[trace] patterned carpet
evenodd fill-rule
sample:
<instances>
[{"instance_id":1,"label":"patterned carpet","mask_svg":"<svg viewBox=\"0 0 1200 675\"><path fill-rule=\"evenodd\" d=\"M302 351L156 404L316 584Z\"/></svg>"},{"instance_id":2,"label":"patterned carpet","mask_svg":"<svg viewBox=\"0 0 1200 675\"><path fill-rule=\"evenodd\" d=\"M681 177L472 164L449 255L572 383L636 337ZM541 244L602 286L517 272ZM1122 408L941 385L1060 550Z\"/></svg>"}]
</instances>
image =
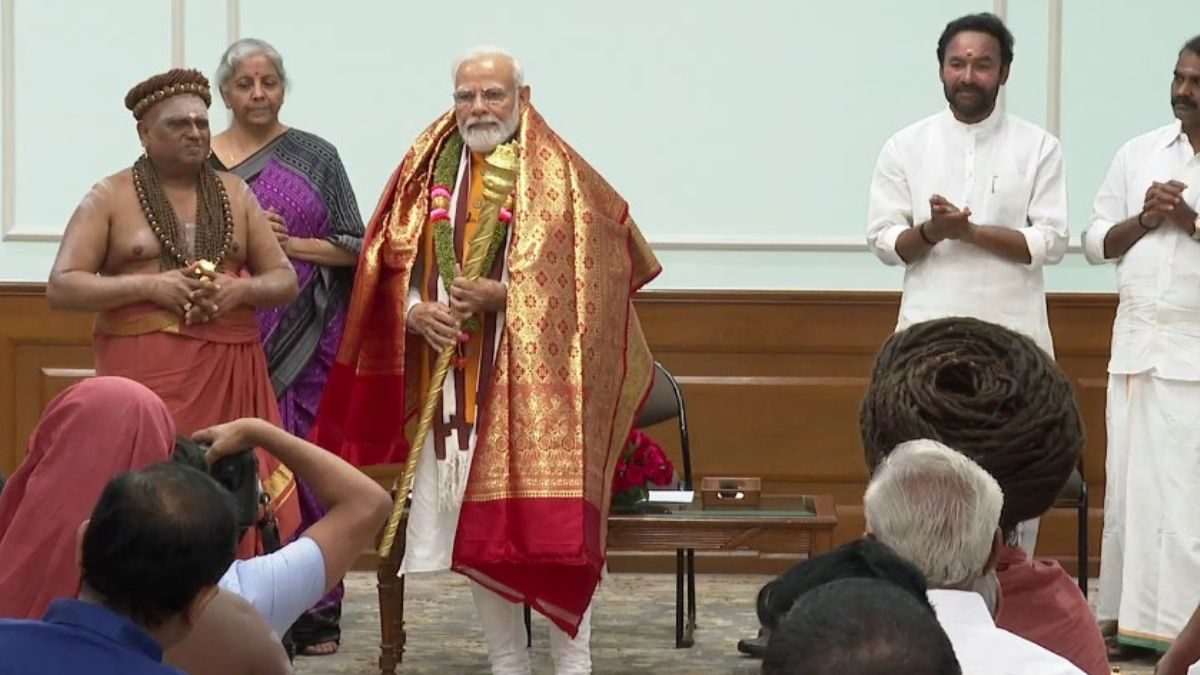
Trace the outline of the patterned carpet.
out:
<instances>
[{"instance_id":1,"label":"patterned carpet","mask_svg":"<svg viewBox=\"0 0 1200 675\"><path fill-rule=\"evenodd\" d=\"M601 584L594 609L592 647L594 673L601 674L642 675L749 675L758 673L759 662L738 655L735 642L757 630L752 601L767 576L702 575L697 580L698 622L695 648L674 650L674 577L667 575L613 574ZM406 597L408 648L398 672L404 675L489 675L485 646L465 579L450 573L410 577ZM378 621L374 573L355 572L347 578L347 599L343 614L343 643L339 654L325 657L299 657L295 663L299 675L334 674L377 675ZM533 673L552 675L553 671L548 652L548 622L535 614L533 625ZM1154 670L1152 661L1120 664L1121 675L1150 675Z\"/></svg>"}]
</instances>

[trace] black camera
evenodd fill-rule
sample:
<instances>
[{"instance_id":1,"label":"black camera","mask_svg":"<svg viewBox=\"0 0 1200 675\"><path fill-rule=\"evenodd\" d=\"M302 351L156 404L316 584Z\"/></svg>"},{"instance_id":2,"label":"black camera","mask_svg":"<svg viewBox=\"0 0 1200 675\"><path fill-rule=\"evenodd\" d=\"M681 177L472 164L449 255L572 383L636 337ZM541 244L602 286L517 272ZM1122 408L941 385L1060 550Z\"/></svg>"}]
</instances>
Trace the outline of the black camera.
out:
<instances>
[{"instance_id":1,"label":"black camera","mask_svg":"<svg viewBox=\"0 0 1200 675\"><path fill-rule=\"evenodd\" d=\"M237 518L239 537L249 528L255 526L259 520L260 492L258 478L258 461L255 453L249 449L221 458L210 467L205 459L208 448L185 437L176 436L172 459L208 474L230 493L234 500Z\"/></svg>"}]
</instances>

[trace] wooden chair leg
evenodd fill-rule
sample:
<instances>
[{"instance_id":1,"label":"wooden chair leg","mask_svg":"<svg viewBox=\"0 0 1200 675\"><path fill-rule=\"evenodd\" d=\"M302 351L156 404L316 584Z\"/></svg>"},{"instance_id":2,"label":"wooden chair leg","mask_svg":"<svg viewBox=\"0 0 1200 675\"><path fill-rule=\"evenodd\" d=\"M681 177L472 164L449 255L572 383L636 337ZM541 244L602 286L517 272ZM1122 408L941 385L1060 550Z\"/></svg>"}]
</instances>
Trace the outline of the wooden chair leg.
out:
<instances>
[{"instance_id":1,"label":"wooden chair leg","mask_svg":"<svg viewBox=\"0 0 1200 675\"><path fill-rule=\"evenodd\" d=\"M676 551L676 565L677 569L676 580L676 614L675 643L676 649L691 645L685 645L685 609L684 605L685 601L684 570L684 552L681 548Z\"/></svg>"},{"instance_id":2,"label":"wooden chair leg","mask_svg":"<svg viewBox=\"0 0 1200 675\"><path fill-rule=\"evenodd\" d=\"M687 622L685 628L685 644L689 647L694 645L694 635L696 627L697 614L696 599L695 553L693 549L687 549L686 554L687 580Z\"/></svg>"},{"instance_id":3,"label":"wooden chair leg","mask_svg":"<svg viewBox=\"0 0 1200 675\"><path fill-rule=\"evenodd\" d=\"M381 627L380 657L378 662L381 675L395 675L396 668L402 661L406 638L404 627L404 579L398 575L405 544L404 539L405 523L401 523L399 531L389 556L379 559L377 569L377 580Z\"/></svg>"},{"instance_id":4,"label":"wooden chair leg","mask_svg":"<svg viewBox=\"0 0 1200 675\"><path fill-rule=\"evenodd\" d=\"M1077 513L1077 533L1078 543L1077 563L1078 567L1077 574L1078 582L1082 593L1086 598L1088 591L1088 564L1089 560L1088 541L1088 506L1086 487Z\"/></svg>"},{"instance_id":5,"label":"wooden chair leg","mask_svg":"<svg viewBox=\"0 0 1200 675\"><path fill-rule=\"evenodd\" d=\"M527 637L527 649L532 647L531 616L531 606L525 603L523 611L524 624Z\"/></svg>"}]
</instances>

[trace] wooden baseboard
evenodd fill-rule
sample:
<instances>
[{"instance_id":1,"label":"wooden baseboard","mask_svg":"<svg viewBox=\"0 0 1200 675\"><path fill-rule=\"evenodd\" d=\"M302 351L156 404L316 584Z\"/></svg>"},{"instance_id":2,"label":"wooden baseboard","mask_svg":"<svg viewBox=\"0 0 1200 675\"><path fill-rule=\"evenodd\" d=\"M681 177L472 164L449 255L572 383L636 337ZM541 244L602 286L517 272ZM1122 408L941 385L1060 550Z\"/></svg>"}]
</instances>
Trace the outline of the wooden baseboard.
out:
<instances>
[{"instance_id":1,"label":"wooden baseboard","mask_svg":"<svg viewBox=\"0 0 1200 675\"><path fill-rule=\"evenodd\" d=\"M677 377L687 401L694 477L727 475L760 476L769 492L832 494L838 506L837 544L862 534L861 497L867 478L859 439L857 410L877 348L893 330L900 296L890 292L774 292L651 291L636 298L638 314L654 354ZM91 367L91 316L49 311L42 284L0 284L0 426L0 472L9 474L24 455L27 439L47 401ZM1047 303L1059 361L1074 383L1086 426L1085 475L1093 506L1089 529L1091 557L1098 556L1104 478L1106 365L1116 296L1108 294L1050 294ZM1051 557L1074 561L1075 529L1070 514L1053 514L1044 525L1039 551ZM648 430L678 463L680 457L679 429L668 422ZM704 561L700 569L753 571L774 565L737 559ZM670 569L672 561L620 557L613 557L613 569Z\"/></svg>"}]
</instances>

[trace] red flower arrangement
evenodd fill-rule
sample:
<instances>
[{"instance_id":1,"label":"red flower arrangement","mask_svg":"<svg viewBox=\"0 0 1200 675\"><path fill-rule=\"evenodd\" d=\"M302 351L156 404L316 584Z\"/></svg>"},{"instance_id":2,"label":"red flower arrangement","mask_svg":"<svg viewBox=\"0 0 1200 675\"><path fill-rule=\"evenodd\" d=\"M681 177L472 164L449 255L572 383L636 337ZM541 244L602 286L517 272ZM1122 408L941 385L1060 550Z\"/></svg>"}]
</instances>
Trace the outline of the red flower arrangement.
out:
<instances>
[{"instance_id":1,"label":"red flower arrangement","mask_svg":"<svg viewBox=\"0 0 1200 675\"><path fill-rule=\"evenodd\" d=\"M612 485L612 503L617 509L634 505L646 500L650 486L669 487L674 483L675 473L673 465L658 443L635 428L631 433L627 444L618 461Z\"/></svg>"}]
</instances>

